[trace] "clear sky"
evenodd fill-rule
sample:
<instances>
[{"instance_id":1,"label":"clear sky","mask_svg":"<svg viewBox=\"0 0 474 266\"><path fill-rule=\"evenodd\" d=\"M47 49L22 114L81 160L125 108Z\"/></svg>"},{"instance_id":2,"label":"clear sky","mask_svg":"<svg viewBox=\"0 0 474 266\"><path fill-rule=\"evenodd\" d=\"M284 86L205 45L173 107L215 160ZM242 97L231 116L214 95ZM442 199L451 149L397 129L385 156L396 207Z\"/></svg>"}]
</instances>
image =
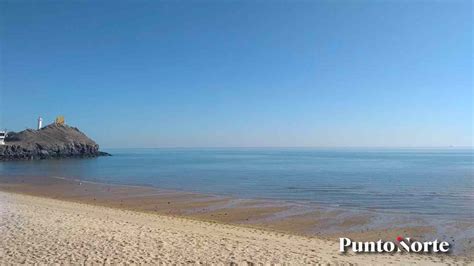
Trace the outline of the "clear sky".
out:
<instances>
[{"instance_id":1,"label":"clear sky","mask_svg":"<svg viewBox=\"0 0 474 266\"><path fill-rule=\"evenodd\" d=\"M15 130L35 127L39 114L48 122L52 122L56 115L63 114L68 124L78 127L104 147L329 146L473 146L473 75L472 64L473 6L471 1L170 1L2 1L0 5L1 14L0 127Z\"/></svg>"}]
</instances>

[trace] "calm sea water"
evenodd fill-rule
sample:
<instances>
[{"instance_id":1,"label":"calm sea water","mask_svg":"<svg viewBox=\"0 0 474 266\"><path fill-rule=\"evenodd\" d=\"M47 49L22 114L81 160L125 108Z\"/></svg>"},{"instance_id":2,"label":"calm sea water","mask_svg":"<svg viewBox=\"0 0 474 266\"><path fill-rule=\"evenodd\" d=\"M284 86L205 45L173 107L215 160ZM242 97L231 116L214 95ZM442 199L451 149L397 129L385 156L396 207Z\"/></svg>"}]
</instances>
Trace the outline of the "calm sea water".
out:
<instances>
[{"instance_id":1,"label":"calm sea water","mask_svg":"<svg viewBox=\"0 0 474 266\"><path fill-rule=\"evenodd\" d=\"M371 209L389 212L401 212L450 217L454 216L469 218L474 218L474 151L470 149L272 149L125 149L107 150L115 156L90 159L78 159L0 163L0 175L54 176L123 184L150 185L163 188L233 196L241 198L258 198L308 202L351 208Z\"/></svg>"}]
</instances>

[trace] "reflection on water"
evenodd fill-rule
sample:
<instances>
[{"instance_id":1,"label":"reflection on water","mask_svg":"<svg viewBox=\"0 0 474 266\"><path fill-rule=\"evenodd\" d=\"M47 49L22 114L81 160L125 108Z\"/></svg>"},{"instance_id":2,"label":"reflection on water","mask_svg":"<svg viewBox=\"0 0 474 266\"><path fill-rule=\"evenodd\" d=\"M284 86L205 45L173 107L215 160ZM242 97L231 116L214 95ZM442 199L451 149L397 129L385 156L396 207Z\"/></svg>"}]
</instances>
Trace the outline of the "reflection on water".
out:
<instances>
[{"instance_id":1,"label":"reflection on water","mask_svg":"<svg viewBox=\"0 0 474 266\"><path fill-rule=\"evenodd\" d=\"M107 150L115 156L90 159L74 159L24 162L0 162L0 175L54 176L126 184L150 185L165 188L235 196L241 198L260 198L322 203L326 205L431 215L452 216L474 218L474 153L472 149L275 149L255 149L131 149Z\"/></svg>"}]
</instances>

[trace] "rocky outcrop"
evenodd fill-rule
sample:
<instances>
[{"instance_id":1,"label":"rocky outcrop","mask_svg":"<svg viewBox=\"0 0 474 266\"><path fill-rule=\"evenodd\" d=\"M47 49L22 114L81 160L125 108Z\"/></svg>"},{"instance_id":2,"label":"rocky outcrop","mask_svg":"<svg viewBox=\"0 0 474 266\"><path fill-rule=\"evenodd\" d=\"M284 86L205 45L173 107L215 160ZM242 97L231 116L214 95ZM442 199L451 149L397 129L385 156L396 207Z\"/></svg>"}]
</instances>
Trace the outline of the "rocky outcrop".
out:
<instances>
[{"instance_id":1,"label":"rocky outcrop","mask_svg":"<svg viewBox=\"0 0 474 266\"><path fill-rule=\"evenodd\" d=\"M99 145L89 138L77 128L64 125L51 124L39 130L33 130L29 129L19 132L9 132L4 145L0 145L0 161L15 160L30 160L39 159L62 158L87 157L106 156L110 154L99 151Z\"/></svg>"}]
</instances>

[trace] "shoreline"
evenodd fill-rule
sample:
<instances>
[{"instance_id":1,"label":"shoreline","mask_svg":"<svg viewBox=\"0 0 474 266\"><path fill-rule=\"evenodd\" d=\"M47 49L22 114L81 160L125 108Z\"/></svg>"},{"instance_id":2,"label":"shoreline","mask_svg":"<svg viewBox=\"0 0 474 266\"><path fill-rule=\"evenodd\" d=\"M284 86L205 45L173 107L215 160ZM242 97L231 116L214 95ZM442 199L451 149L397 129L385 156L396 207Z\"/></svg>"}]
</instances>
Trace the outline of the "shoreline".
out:
<instances>
[{"instance_id":1,"label":"shoreline","mask_svg":"<svg viewBox=\"0 0 474 266\"><path fill-rule=\"evenodd\" d=\"M235 263L243 264L260 263L285 263L306 264L310 263L369 264L400 264L415 263L423 265L463 263L472 263L466 259L444 255L388 254L365 254L339 253L337 242L314 237L307 237L239 226L193 220L186 218L139 212L8 192L1 191L0 196L0 214L5 217L1 228L0 244L4 249L0 260L6 263L103 263L107 264L120 263Z\"/></svg>"},{"instance_id":2,"label":"shoreline","mask_svg":"<svg viewBox=\"0 0 474 266\"><path fill-rule=\"evenodd\" d=\"M366 212L355 211L352 213L334 208L328 209L315 206L309 209L299 209L293 205L287 205L270 201L258 200L239 199L188 192L184 192L160 189L152 187L107 184L98 182L48 177L0 177L0 191L56 200L90 205L96 207L102 207L155 215L163 215L169 217L184 218L191 221L204 222L241 227L250 230L261 230L278 234L288 234L297 237L309 237L336 243L339 237L348 237L356 241L375 241L380 239L393 241L397 235L409 236L418 239L431 240L435 238L447 238L448 234L441 236L438 229L421 221L405 221L399 217L399 227L387 226L377 227L369 224L383 224L385 218L370 215ZM467 244L462 251L458 240L452 237L457 243L455 252L447 257L471 262L473 257L471 246ZM472 223L457 225L461 228L472 228Z\"/></svg>"},{"instance_id":3,"label":"shoreline","mask_svg":"<svg viewBox=\"0 0 474 266\"><path fill-rule=\"evenodd\" d=\"M372 209L360 207L352 207L334 204L330 205L324 203L314 202L309 202L302 200L289 200L285 199L263 198L237 197L232 195L228 195L216 193L199 192L176 189L162 188L149 184L123 184L119 183L84 180L75 178L59 177L55 176L50 178L68 181L72 181L84 183L88 183L94 185L107 185L116 187L131 188L151 188L161 192L164 192L178 194L189 194L201 196L206 196L223 199L230 199L257 202L264 202L268 203L271 202L284 205L286 204L293 205L310 205L329 210L334 210L351 211L369 213L379 213L383 215L392 215L413 216L431 219L437 219L446 220L446 218L436 214L428 214L410 213L399 210L388 210ZM471 221L474 217L468 217L456 216L456 220L461 221ZM0 174L0 184L2 177Z\"/></svg>"}]
</instances>

